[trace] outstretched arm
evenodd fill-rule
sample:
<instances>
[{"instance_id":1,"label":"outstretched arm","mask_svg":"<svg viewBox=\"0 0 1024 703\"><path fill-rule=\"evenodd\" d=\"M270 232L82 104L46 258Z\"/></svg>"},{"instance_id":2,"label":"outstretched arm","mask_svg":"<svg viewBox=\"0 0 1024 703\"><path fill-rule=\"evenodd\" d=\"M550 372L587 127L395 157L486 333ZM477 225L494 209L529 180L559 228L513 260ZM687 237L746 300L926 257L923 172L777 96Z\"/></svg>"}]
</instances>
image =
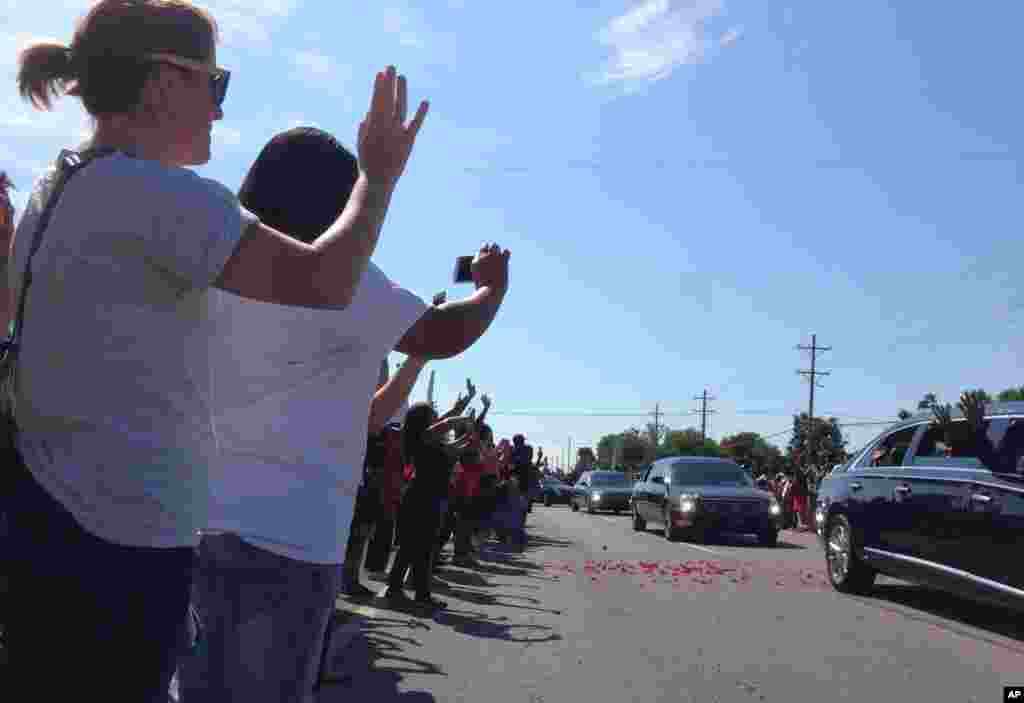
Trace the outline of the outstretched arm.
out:
<instances>
[{"instance_id":1,"label":"outstretched arm","mask_svg":"<svg viewBox=\"0 0 1024 703\"><path fill-rule=\"evenodd\" d=\"M464 398L460 393L455 403L451 409L438 419L444 420L462 415L475 396L476 392L476 388L468 377L466 382L467 388L467 394Z\"/></svg>"},{"instance_id":2,"label":"outstretched arm","mask_svg":"<svg viewBox=\"0 0 1024 703\"><path fill-rule=\"evenodd\" d=\"M493 244L481 249L473 263L473 274L477 289L473 295L461 301L447 302L431 307L403 337L395 348L399 352L431 359L451 358L471 347L486 331L495 318L508 289L508 265L510 253Z\"/></svg>"},{"instance_id":3,"label":"outstretched arm","mask_svg":"<svg viewBox=\"0 0 1024 703\"><path fill-rule=\"evenodd\" d=\"M415 357L409 357L396 373L374 396L370 405L368 428L370 435L380 431L388 421L401 407L408 397L427 360Z\"/></svg>"}]
</instances>

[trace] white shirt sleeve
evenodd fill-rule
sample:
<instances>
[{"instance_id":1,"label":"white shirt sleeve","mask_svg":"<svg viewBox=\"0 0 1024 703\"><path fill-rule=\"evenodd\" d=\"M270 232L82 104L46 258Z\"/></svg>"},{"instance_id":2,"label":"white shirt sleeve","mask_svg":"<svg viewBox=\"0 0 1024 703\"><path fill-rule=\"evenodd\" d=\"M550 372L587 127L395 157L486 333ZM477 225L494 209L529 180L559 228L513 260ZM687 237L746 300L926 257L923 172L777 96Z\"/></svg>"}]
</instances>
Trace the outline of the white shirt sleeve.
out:
<instances>
[{"instance_id":1,"label":"white shirt sleeve","mask_svg":"<svg viewBox=\"0 0 1024 703\"><path fill-rule=\"evenodd\" d=\"M147 256L157 266L170 272L196 288L208 288L217 278L248 227L258 221L257 217L241 206L236 196L224 186L210 179L204 179L185 169L165 170L157 187L148 188L152 226L141 231Z\"/></svg>"},{"instance_id":2,"label":"white shirt sleeve","mask_svg":"<svg viewBox=\"0 0 1024 703\"><path fill-rule=\"evenodd\" d=\"M372 295L372 303L370 309L374 318L374 325L377 329L387 352L391 351L407 332L423 315L429 306L418 296L394 283L375 265L371 261L359 286Z\"/></svg>"}]
</instances>

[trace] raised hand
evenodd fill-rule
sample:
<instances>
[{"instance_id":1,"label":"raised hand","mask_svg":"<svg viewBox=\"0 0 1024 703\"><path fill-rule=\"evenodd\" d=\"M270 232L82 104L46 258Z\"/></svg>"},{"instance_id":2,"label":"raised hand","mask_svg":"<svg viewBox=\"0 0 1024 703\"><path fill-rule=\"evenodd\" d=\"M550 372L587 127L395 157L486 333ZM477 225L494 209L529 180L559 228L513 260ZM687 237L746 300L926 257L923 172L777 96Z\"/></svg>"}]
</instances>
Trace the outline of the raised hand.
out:
<instances>
[{"instance_id":1,"label":"raised hand","mask_svg":"<svg viewBox=\"0 0 1024 703\"><path fill-rule=\"evenodd\" d=\"M984 425L985 403L984 397L977 391L969 391L962 393L958 406L966 419L969 427L975 434L981 434L984 430Z\"/></svg>"},{"instance_id":2,"label":"raised hand","mask_svg":"<svg viewBox=\"0 0 1024 703\"><path fill-rule=\"evenodd\" d=\"M407 82L405 76L398 75L395 67L391 66L376 75L369 111L359 127L358 140L358 158L360 168L371 183L393 187L402 175L412 151L418 133L426 117L429 106L426 101L422 101L411 122L407 123Z\"/></svg>"},{"instance_id":3,"label":"raised hand","mask_svg":"<svg viewBox=\"0 0 1024 703\"><path fill-rule=\"evenodd\" d=\"M509 280L509 267L510 251L501 249L496 243L482 246L472 264L472 276L476 288L491 287L503 292L507 291Z\"/></svg>"},{"instance_id":4,"label":"raised hand","mask_svg":"<svg viewBox=\"0 0 1024 703\"><path fill-rule=\"evenodd\" d=\"M932 407L932 411L933 415L932 424L942 429L947 436L952 426L952 420L951 415L952 407L948 403L944 405L936 403Z\"/></svg>"}]
</instances>

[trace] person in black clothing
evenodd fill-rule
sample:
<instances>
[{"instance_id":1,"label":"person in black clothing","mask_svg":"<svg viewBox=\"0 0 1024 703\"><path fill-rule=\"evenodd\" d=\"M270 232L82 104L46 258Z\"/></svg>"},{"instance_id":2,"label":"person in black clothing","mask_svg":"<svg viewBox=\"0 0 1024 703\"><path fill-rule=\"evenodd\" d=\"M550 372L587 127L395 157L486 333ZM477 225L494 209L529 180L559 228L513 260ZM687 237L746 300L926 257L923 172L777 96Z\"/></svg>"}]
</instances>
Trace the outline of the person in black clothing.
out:
<instances>
[{"instance_id":1,"label":"person in black clothing","mask_svg":"<svg viewBox=\"0 0 1024 703\"><path fill-rule=\"evenodd\" d=\"M513 438L512 460L513 470L519 489L521 498L525 501L523 508L525 513L530 510L530 483L533 473L533 447L525 443L524 435L516 434Z\"/></svg>"},{"instance_id":2,"label":"person in black clothing","mask_svg":"<svg viewBox=\"0 0 1024 703\"><path fill-rule=\"evenodd\" d=\"M448 442L444 439L449 431L465 427L473 422L472 418L457 416L438 421L436 413L429 403L418 403L410 408L406 416L403 431L403 452L407 461L414 466L414 475L403 498L398 517L401 539L398 552L389 575L388 587L382 596L393 603L407 599L402 587L407 573L411 568L416 602L434 608L444 608L447 604L433 597L430 590L431 578L430 563L441 525L443 507L448 497L451 475L459 452L466 448L465 441Z\"/></svg>"}]
</instances>

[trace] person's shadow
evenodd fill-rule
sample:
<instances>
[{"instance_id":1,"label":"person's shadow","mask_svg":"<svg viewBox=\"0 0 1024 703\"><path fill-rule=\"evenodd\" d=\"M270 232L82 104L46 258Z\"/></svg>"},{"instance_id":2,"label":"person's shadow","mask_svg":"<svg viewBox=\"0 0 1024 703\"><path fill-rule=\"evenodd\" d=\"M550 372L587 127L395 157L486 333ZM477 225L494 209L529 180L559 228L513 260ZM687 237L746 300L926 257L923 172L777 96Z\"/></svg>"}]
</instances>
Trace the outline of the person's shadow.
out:
<instances>
[{"instance_id":1,"label":"person's shadow","mask_svg":"<svg viewBox=\"0 0 1024 703\"><path fill-rule=\"evenodd\" d=\"M370 700L376 703L431 703L438 700L428 691L400 691L399 686L407 674L448 675L433 663L411 656L408 652L411 648L422 646L422 642L413 637L400 635L397 631L413 628L428 631L431 626L420 621L398 617L374 618L361 623L360 632L348 645L333 653L326 663L316 696L317 703L348 703L352 700Z\"/></svg>"}]
</instances>

